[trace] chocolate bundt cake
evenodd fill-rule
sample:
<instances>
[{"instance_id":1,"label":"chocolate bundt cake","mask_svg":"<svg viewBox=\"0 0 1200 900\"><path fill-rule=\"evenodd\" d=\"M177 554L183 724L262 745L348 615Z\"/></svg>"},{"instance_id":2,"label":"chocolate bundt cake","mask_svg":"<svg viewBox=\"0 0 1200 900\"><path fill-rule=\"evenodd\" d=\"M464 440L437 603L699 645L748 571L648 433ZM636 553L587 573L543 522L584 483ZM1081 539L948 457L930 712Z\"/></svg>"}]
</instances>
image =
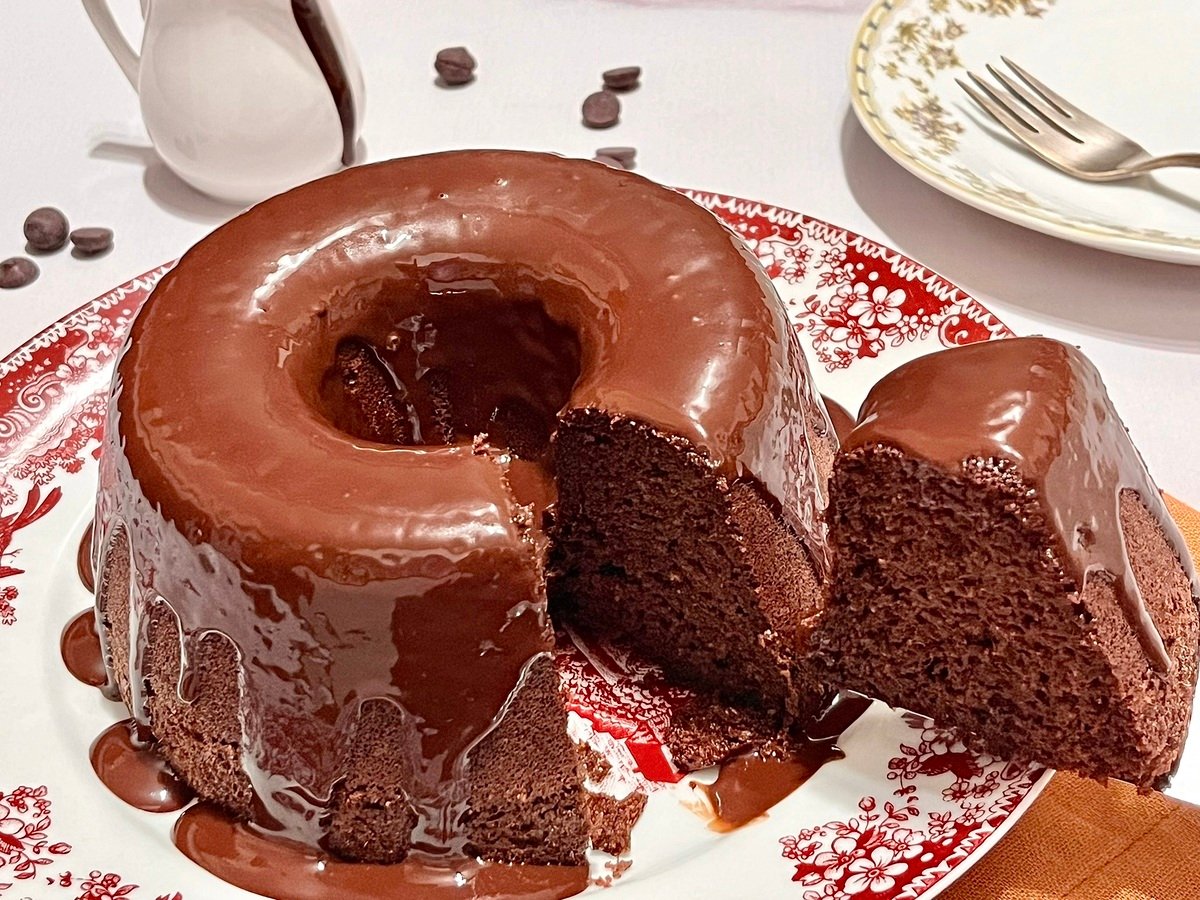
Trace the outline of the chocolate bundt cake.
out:
<instances>
[{"instance_id":1,"label":"chocolate bundt cake","mask_svg":"<svg viewBox=\"0 0 1200 900\"><path fill-rule=\"evenodd\" d=\"M682 195L603 165L536 154L482 151L439 154L355 168L264 202L203 239L162 280L138 317L116 368L96 516L97 606L114 687L196 793L263 828L361 860L470 856L529 863L579 863L588 843L580 780L552 663L552 617L634 644L678 679L781 723L805 716L816 698L802 665L797 626L819 610L826 566L823 490L837 445L785 313L760 265L732 233Z\"/></svg>"},{"instance_id":2,"label":"chocolate bundt cake","mask_svg":"<svg viewBox=\"0 0 1200 900\"><path fill-rule=\"evenodd\" d=\"M929 715L995 756L1071 770L1094 777L1119 777L1147 789L1163 782L1180 756L1197 678L1199 589L1187 550L1091 363L1075 348L1044 338L1022 338L948 350L910 362L883 378L866 398L855 430L845 439L831 485L830 537L834 560L830 603L811 645L824 679Z\"/></svg>"}]
</instances>

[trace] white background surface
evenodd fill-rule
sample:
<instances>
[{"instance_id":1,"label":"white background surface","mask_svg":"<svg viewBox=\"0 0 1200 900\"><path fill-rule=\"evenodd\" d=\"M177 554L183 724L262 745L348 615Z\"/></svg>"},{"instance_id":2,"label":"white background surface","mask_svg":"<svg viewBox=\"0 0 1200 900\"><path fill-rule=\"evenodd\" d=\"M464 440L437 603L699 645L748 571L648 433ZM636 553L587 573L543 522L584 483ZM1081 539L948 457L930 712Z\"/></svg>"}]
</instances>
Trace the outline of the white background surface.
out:
<instances>
[{"instance_id":1,"label":"white background surface","mask_svg":"<svg viewBox=\"0 0 1200 900\"><path fill-rule=\"evenodd\" d=\"M1200 467L1195 463L1200 422L1200 270L1092 251L1005 223L944 196L903 171L874 145L848 110L846 72L849 43L865 4L835 0L669 2L665 0L333 0L360 58L368 85L364 134L367 160L455 147L484 146L547 149L588 157L601 145L630 144L639 148L638 172L665 183L722 191L808 212L898 248L975 294L1019 333L1043 333L1079 344L1094 359L1160 487L1200 505ZM43 276L30 288L0 292L0 355L91 297L177 255L236 211L194 193L158 162L141 125L136 97L75 1L5 0L0 46L0 258L25 253L21 222L34 207L51 204L65 210L73 226L106 225L117 231L114 251L99 259L77 260L66 251L37 259ZM580 124L579 104L598 85L601 70L628 63L644 66L643 87L623 97L623 122L608 131L590 131ZM477 82L454 92L435 87L431 60L439 47L465 43L480 61ZM136 38L140 28L136 0L113 0L120 20ZM1176 791L1200 800L1200 772L1185 771ZM1161 86L1147 86L1147 102L1169 104Z\"/></svg>"},{"instance_id":2,"label":"white background surface","mask_svg":"<svg viewBox=\"0 0 1200 900\"><path fill-rule=\"evenodd\" d=\"M877 127L888 131L900 145L890 154L925 181L1003 218L1105 250L1122 249L1134 256L1200 265L1200 169L1179 167L1159 169L1152 176L1116 183L1092 183L1068 176L1037 158L972 102L958 84L970 72L1007 94L984 68L990 64L1008 72L1000 59L1010 58L1083 109L1159 154L1200 146L1200 121L1165 113L1172 95L1157 93L1155 86L1189 84L1196 70L1190 48L1200 42L1200 7L1192 0L1158 0L1132 4L1125 0L1060 0L992 5L961 0L898 0L888 12L880 3L871 18L879 27L858 32L864 43L855 58L864 70L858 83L870 84L868 106L879 115ZM912 116L913 103L937 105L943 110L942 127L961 127L944 154L929 153L931 119ZM926 98L909 79L928 74L921 61L936 59ZM930 39L903 42L916 24ZM949 21L959 28L954 38L947 35Z\"/></svg>"}]
</instances>

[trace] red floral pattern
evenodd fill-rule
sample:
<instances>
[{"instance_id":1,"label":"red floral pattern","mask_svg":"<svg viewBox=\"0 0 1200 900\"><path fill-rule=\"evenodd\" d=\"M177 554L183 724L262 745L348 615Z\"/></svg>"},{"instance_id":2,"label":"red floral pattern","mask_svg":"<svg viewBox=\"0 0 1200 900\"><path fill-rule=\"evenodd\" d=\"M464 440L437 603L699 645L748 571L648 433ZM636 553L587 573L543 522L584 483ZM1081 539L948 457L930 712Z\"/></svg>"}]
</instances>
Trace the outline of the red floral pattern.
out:
<instances>
[{"instance_id":1,"label":"red floral pattern","mask_svg":"<svg viewBox=\"0 0 1200 900\"><path fill-rule=\"evenodd\" d=\"M133 884L125 885L119 875L112 873L103 873L94 869L80 884L81 892L76 900L114 900L118 898L125 897L137 890L138 886Z\"/></svg>"},{"instance_id":2,"label":"red floral pattern","mask_svg":"<svg viewBox=\"0 0 1200 900\"><path fill-rule=\"evenodd\" d=\"M70 852L71 846L64 843L51 843L47 835L51 822L51 806L45 786L35 787L21 786L9 792L0 791L0 879L10 875L15 881L25 881L37 877L39 867L53 864L53 858ZM0 893L13 886L13 882L0 880Z\"/></svg>"},{"instance_id":3,"label":"red floral pattern","mask_svg":"<svg viewBox=\"0 0 1200 900\"><path fill-rule=\"evenodd\" d=\"M59 474L81 472L86 458L86 448L100 437L113 361L134 314L162 275L170 268L170 263L144 275L95 300L47 328L0 362L0 461L0 508L16 503L19 479L42 486L52 483Z\"/></svg>"},{"instance_id":4,"label":"red floral pattern","mask_svg":"<svg viewBox=\"0 0 1200 900\"><path fill-rule=\"evenodd\" d=\"M968 750L951 732L938 728L922 717L907 713L904 720L921 735L916 745L901 744L900 755L889 762L888 779L899 783L891 798L882 802L874 796L863 796L858 803L861 814L846 821L830 822L780 838L783 857L795 863L793 879L803 887L802 900L844 900L861 895L872 899L916 897L947 874L955 864L968 856L1011 815L1045 771L1003 762ZM938 791L939 805L947 808L922 814L921 791Z\"/></svg>"},{"instance_id":5,"label":"red floral pattern","mask_svg":"<svg viewBox=\"0 0 1200 900\"><path fill-rule=\"evenodd\" d=\"M42 499L40 486L35 484L31 488L20 511L0 516L0 580L22 575L25 571L10 564L19 551L10 548L12 540L17 531L37 521L54 508L61 496L61 488L55 487ZM19 594L17 588L11 585L0 586L0 626L12 626L16 620L16 609L13 603Z\"/></svg>"},{"instance_id":6,"label":"red floral pattern","mask_svg":"<svg viewBox=\"0 0 1200 900\"><path fill-rule=\"evenodd\" d=\"M19 551L12 543L16 533L49 513L62 495L60 486L46 490L60 475L81 472L90 446L95 453L103 424L112 362L134 314L169 264L125 284L55 323L0 362L0 511L0 579L11 579L24 573L13 562ZM0 584L0 627L13 626L18 620L18 587Z\"/></svg>"},{"instance_id":7,"label":"red floral pattern","mask_svg":"<svg viewBox=\"0 0 1200 900\"><path fill-rule=\"evenodd\" d=\"M688 191L689 196L711 210L744 239L775 280L795 327L827 370L842 369L891 347L935 335L946 346L1007 336L1008 330L978 303L934 273L869 240L804 215L726 196ZM949 871L1000 825L1028 790L1036 775L968 754L948 736L922 725L922 741L902 748L888 777L899 782L894 799L861 798L859 816L782 838L784 856L794 862L803 900L852 896L915 897ZM0 579L18 578L16 534L54 509L61 495L60 479L83 470L88 457L98 454L112 363L133 317L170 263L114 290L46 329L0 363ZM672 710L688 695L664 687L652 669L637 666L613 649L579 645L560 654L558 663L573 714L647 788L679 780L661 741ZM0 895L17 883L37 879L81 900L136 899L140 887L115 873L95 868L84 877L65 871L45 873L73 847L50 839L50 803L45 786L0 793L0 879ZM930 779L941 779L942 804L957 804L955 812L921 812L918 791L929 791ZM0 584L0 626L17 622L17 587ZM184 900L179 892L158 895L156 900Z\"/></svg>"},{"instance_id":8,"label":"red floral pattern","mask_svg":"<svg viewBox=\"0 0 1200 900\"><path fill-rule=\"evenodd\" d=\"M933 335L946 347L1010 336L1012 332L973 298L932 272L884 246L808 216L722 195L685 191L692 199L713 211L743 238L776 282L796 328L807 336L817 360L829 371L848 367L857 359L878 357L887 345L894 347Z\"/></svg>"},{"instance_id":9,"label":"red floral pattern","mask_svg":"<svg viewBox=\"0 0 1200 900\"><path fill-rule=\"evenodd\" d=\"M0 791L0 896L20 882L26 885L41 882L48 886L77 891L76 900L117 900L133 894L139 887L135 884L125 884L120 875L93 870L86 877L78 877L68 870L53 874L44 874L38 870L56 864L56 858L72 853L72 845L64 842L51 842L48 833L52 825L52 810L47 787L43 785L36 787L20 786L8 792ZM184 900L177 891L174 895L160 895L156 900ZM5 876L13 877L13 881L5 881Z\"/></svg>"}]
</instances>

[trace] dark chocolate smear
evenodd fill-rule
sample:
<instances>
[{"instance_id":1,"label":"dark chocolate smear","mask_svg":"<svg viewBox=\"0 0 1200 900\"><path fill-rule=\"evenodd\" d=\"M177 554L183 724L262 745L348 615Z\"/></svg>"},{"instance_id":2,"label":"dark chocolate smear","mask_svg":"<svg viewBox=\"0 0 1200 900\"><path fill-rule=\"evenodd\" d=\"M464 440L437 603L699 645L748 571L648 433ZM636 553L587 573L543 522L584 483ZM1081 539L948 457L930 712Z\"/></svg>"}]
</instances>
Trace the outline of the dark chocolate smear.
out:
<instances>
[{"instance_id":1,"label":"dark chocolate smear","mask_svg":"<svg viewBox=\"0 0 1200 900\"><path fill-rule=\"evenodd\" d=\"M195 796L191 788L178 777L158 751L153 741L145 740L138 734L140 727L133 719L126 719L112 725L95 740L90 751L90 761L98 777L112 793L135 808L156 813L176 811L187 805Z\"/></svg>"},{"instance_id":2,"label":"dark chocolate smear","mask_svg":"<svg viewBox=\"0 0 1200 900\"><path fill-rule=\"evenodd\" d=\"M60 640L60 651L66 669L78 680L92 687L103 687L107 682L108 678L96 622L96 611L92 606L73 617L63 631Z\"/></svg>"},{"instance_id":3,"label":"dark chocolate smear","mask_svg":"<svg viewBox=\"0 0 1200 900\"><path fill-rule=\"evenodd\" d=\"M292 0L292 11L300 31L328 86L337 110L343 133L342 163L346 166L352 165L354 160L356 123L356 111L348 74L343 61L330 32L323 13L317 0Z\"/></svg>"},{"instance_id":4,"label":"dark chocolate smear","mask_svg":"<svg viewBox=\"0 0 1200 900\"><path fill-rule=\"evenodd\" d=\"M499 865L465 859L436 866L410 861L389 865L345 862L298 843L268 836L228 816L209 803L200 803L185 811L172 830L175 846L187 857L218 878L250 892L282 900L325 900L332 897L353 897L362 900L484 900L559 900L582 892L588 885L588 867L561 866Z\"/></svg>"}]
</instances>

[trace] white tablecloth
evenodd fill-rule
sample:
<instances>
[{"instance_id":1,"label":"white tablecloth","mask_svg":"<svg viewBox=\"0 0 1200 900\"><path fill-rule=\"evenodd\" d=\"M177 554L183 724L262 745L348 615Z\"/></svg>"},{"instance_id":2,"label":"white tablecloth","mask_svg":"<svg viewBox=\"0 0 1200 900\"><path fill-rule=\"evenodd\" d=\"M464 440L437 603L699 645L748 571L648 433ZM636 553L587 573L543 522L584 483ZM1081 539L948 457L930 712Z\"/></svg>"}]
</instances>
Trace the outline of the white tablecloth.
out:
<instances>
[{"instance_id":1,"label":"white tablecloth","mask_svg":"<svg viewBox=\"0 0 1200 900\"><path fill-rule=\"evenodd\" d=\"M629 144L638 147L638 172L668 184L713 189L805 211L896 247L975 294L1019 333L1040 333L1075 342L1095 361L1160 486L1187 501L1200 505L1200 465L1195 464L1200 429L1200 269L1148 262L1090 250L1019 228L957 203L907 174L870 141L848 107L846 73L849 42L866 0L454 0L335 0L334 4L363 64L368 92L364 136L369 160L463 146L547 149L588 157L600 145ZM236 211L183 186L156 158L141 124L137 99L77 3L6 0L0 30L0 258L24 253L21 221L35 206L58 205L75 224L113 226L117 245L101 259L79 260L64 252L37 259L43 273L35 285L0 293L0 354L79 304L180 253ZM607 67L642 64L643 87L625 99L622 123L606 132L588 131L579 122L579 105ZM436 49L458 43L468 46L480 61L477 83L455 92L435 88L431 65ZM141 33L137 0L111 0L129 34ZM1183 772L1180 794L1200 801L1200 773Z\"/></svg>"}]
</instances>

